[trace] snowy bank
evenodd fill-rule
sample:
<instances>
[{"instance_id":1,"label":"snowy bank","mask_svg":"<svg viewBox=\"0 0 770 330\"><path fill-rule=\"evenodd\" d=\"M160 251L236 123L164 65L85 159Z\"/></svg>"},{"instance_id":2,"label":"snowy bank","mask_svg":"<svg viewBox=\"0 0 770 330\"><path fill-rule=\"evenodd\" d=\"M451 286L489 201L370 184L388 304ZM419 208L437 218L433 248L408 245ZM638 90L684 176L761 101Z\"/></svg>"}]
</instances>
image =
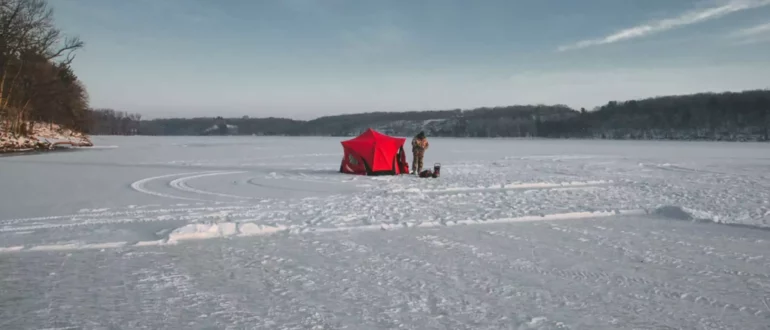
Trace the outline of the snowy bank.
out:
<instances>
[{"instance_id":1,"label":"snowy bank","mask_svg":"<svg viewBox=\"0 0 770 330\"><path fill-rule=\"evenodd\" d=\"M31 133L27 136L17 136L9 133L3 124L0 123L0 153L21 152L39 150L50 150L64 146L77 147L90 147L94 145L85 134L68 129L55 124L37 123L33 123L29 124Z\"/></svg>"}]
</instances>

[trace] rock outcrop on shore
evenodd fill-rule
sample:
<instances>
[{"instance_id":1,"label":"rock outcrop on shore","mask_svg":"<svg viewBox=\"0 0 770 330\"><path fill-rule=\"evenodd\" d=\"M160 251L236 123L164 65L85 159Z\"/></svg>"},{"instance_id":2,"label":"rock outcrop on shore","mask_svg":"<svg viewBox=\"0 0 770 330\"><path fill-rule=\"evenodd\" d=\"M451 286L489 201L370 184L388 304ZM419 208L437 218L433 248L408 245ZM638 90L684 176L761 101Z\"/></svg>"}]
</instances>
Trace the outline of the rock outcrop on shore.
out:
<instances>
[{"instance_id":1,"label":"rock outcrop on shore","mask_svg":"<svg viewBox=\"0 0 770 330\"><path fill-rule=\"evenodd\" d=\"M89 147L93 145L88 136L85 134L68 129L55 124L35 123L29 126L31 133L26 136L18 136L10 134L1 123L0 126L0 153L21 152L39 150L51 150L61 146L80 147Z\"/></svg>"}]
</instances>

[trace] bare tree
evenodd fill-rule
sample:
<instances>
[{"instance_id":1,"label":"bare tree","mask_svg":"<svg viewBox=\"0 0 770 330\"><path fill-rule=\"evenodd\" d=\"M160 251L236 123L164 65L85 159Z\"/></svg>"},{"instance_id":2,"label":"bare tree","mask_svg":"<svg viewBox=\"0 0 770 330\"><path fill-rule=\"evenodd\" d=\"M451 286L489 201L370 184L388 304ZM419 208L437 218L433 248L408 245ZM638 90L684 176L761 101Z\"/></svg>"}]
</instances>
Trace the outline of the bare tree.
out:
<instances>
[{"instance_id":1,"label":"bare tree","mask_svg":"<svg viewBox=\"0 0 770 330\"><path fill-rule=\"evenodd\" d=\"M60 30L54 26L53 11L45 0L0 0L0 118L4 118L12 133L25 134L25 122L30 118L31 110L36 106L51 106L56 98L61 103L68 103L60 98L73 97L83 99L84 90L68 67L74 58L75 51L83 47L84 43L77 38L64 38ZM71 93L61 93L69 88Z\"/></svg>"}]
</instances>

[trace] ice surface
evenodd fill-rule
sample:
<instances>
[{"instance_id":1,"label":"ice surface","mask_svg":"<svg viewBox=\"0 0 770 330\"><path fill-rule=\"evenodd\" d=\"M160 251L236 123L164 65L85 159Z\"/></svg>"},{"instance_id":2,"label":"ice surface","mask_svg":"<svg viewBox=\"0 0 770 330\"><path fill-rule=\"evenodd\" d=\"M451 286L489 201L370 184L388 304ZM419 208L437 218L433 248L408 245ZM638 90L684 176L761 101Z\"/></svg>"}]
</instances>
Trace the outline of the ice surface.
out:
<instances>
[{"instance_id":1,"label":"ice surface","mask_svg":"<svg viewBox=\"0 0 770 330\"><path fill-rule=\"evenodd\" d=\"M425 167L441 162L441 178L351 176L337 173L341 156L340 138L209 137L94 137L94 143L108 148L0 158L0 328L186 328L513 329L609 329L630 328L767 329L770 319L770 161L768 144L743 143L472 139L433 139Z\"/></svg>"}]
</instances>

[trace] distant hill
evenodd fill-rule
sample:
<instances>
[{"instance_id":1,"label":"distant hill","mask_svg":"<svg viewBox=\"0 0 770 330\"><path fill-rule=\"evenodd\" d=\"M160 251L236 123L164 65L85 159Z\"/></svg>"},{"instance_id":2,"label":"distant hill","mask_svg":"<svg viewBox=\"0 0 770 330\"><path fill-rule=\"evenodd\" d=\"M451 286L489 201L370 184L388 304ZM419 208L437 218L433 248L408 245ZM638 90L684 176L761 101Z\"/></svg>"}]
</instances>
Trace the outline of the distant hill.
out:
<instances>
[{"instance_id":1,"label":"distant hill","mask_svg":"<svg viewBox=\"0 0 770 330\"><path fill-rule=\"evenodd\" d=\"M321 117L307 121L279 118L223 118L219 117L136 120L139 116L107 110L93 110L95 114L91 134L127 134L133 132L144 135L194 135L209 134L214 125L228 125L228 134L249 135L327 136L353 136L370 127L391 135L411 136L423 129L429 136L463 137L534 137L567 138L722 140L741 141L770 141L770 90L754 90L735 93L704 93L688 95L659 97L621 102L612 101L591 111L572 109L564 105L524 105L464 110L460 109L437 111L375 112ZM112 119L120 125L104 123L110 116L104 113L118 114L124 117ZM115 133L115 127L130 127L130 131Z\"/></svg>"},{"instance_id":2,"label":"distant hill","mask_svg":"<svg viewBox=\"0 0 770 330\"><path fill-rule=\"evenodd\" d=\"M736 93L706 93L678 96L670 96L620 102L613 101L591 112L583 112L578 116L571 117L565 120L548 122L542 125L540 132L542 137L563 138L569 137L584 138L630 139L708 140L741 141L770 141L770 90L756 90Z\"/></svg>"}]
</instances>

